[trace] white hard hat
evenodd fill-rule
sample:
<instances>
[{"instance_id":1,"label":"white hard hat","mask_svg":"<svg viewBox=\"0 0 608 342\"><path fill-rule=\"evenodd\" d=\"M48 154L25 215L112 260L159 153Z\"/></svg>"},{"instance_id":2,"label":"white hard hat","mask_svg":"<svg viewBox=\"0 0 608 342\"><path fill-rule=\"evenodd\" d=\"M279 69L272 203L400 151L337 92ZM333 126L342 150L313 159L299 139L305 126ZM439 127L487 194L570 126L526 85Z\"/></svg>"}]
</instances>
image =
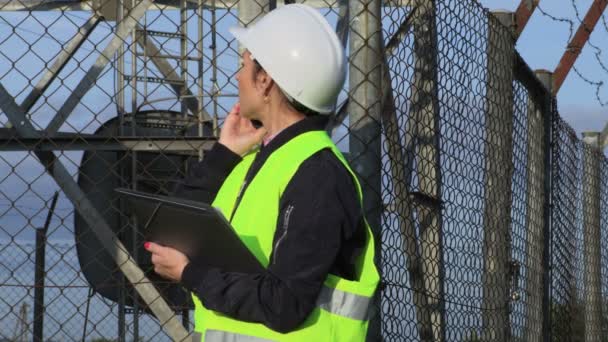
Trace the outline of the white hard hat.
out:
<instances>
[{"instance_id":1,"label":"white hard hat","mask_svg":"<svg viewBox=\"0 0 608 342\"><path fill-rule=\"evenodd\" d=\"M334 109L337 97L344 84L346 72L346 64L344 52L342 45L332 28L320 12L308 6L301 4L285 5L270 12L249 28L231 27L229 30L235 37L252 55L273 79L282 91L306 107L320 113L331 113Z\"/></svg>"}]
</instances>

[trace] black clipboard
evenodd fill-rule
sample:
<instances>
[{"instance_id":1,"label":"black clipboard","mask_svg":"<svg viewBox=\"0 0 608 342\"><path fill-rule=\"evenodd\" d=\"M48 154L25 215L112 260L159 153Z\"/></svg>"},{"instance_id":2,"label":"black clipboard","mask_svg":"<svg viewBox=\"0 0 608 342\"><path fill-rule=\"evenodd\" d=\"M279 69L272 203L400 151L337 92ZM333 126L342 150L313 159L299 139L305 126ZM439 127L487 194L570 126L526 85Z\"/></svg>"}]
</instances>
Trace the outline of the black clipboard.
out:
<instances>
[{"instance_id":1,"label":"black clipboard","mask_svg":"<svg viewBox=\"0 0 608 342\"><path fill-rule=\"evenodd\" d=\"M166 196L147 193L123 188L117 188L114 190L128 199L131 209L137 217L140 228L147 240L178 249L187 255L189 259L197 263L220 268L226 271L246 273L259 273L266 270L238 236L230 224L219 210L206 203Z\"/></svg>"}]
</instances>

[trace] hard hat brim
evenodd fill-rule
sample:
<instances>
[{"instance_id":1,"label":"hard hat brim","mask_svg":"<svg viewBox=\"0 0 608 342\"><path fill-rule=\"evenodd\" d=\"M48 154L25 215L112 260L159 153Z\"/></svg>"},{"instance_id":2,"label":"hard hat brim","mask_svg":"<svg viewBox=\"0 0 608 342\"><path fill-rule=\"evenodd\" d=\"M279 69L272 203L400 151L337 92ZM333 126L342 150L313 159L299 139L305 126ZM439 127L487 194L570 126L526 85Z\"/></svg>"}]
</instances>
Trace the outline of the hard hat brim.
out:
<instances>
[{"instance_id":1,"label":"hard hat brim","mask_svg":"<svg viewBox=\"0 0 608 342\"><path fill-rule=\"evenodd\" d=\"M236 40L246 48L248 48L247 45L246 39L249 29L238 26L231 26L233 27L229 27L228 31L236 38Z\"/></svg>"}]
</instances>

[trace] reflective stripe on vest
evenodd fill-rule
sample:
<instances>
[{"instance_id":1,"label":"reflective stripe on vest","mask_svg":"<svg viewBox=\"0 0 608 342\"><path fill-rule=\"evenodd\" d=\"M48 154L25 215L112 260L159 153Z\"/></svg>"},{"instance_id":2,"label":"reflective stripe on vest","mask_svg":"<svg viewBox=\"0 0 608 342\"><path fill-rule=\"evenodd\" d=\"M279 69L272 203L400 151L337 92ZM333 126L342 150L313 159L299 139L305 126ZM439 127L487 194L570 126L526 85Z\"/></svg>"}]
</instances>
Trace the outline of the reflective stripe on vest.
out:
<instances>
[{"instance_id":1,"label":"reflective stripe on vest","mask_svg":"<svg viewBox=\"0 0 608 342\"><path fill-rule=\"evenodd\" d=\"M362 296L352 293L345 292L334 288L323 286L323 287L317 300L317 306L331 313L356 320L367 320L369 309L372 299L368 297Z\"/></svg>"},{"instance_id":2,"label":"reflective stripe on vest","mask_svg":"<svg viewBox=\"0 0 608 342\"><path fill-rule=\"evenodd\" d=\"M206 331L204 341L207 342L273 342L273 340L264 339L259 337L252 336L240 334L232 332L217 330L210 330L212 329Z\"/></svg>"}]
</instances>

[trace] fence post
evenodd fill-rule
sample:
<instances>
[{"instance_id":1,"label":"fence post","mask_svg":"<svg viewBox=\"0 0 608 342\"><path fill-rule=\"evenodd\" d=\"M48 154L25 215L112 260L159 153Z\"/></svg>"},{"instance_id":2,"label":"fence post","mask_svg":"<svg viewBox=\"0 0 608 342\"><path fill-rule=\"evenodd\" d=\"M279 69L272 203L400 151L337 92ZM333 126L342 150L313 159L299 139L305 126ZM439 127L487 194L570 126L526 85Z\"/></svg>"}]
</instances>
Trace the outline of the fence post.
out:
<instances>
[{"instance_id":1,"label":"fence post","mask_svg":"<svg viewBox=\"0 0 608 342\"><path fill-rule=\"evenodd\" d=\"M545 247L545 242L543 238L545 216L543 205L545 200L544 187L545 174L544 145L544 138L546 134L543 119L542 103L536 102L538 101L530 91L528 96L527 125L528 136L527 148L526 197L526 216L525 220L526 228L526 280L525 285L527 297L525 304L526 319L525 336L525 341L540 341L542 330L542 326L543 274L543 254Z\"/></svg>"},{"instance_id":2,"label":"fence post","mask_svg":"<svg viewBox=\"0 0 608 342\"><path fill-rule=\"evenodd\" d=\"M551 72L544 70L536 70L535 74L540 81L544 86L541 99L542 103L540 109L543 114L544 136L544 144L543 149L544 157L544 185L543 214L544 218L543 223L543 241L542 246L543 250L542 259L542 313L541 340L547 342L551 341L551 285L552 269L551 258L553 238L552 229L552 215L553 205L552 201L553 187L552 176L553 178L553 125L555 105L552 95L553 76Z\"/></svg>"},{"instance_id":3,"label":"fence post","mask_svg":"<svg viewBox=\"0 0 608 342\"><path fill-rule=\"evenodd\" d=\"M423 341L431 339L433 335L431 309L428 302L427 293L422 275L422 258L420 254L414 217L412 196L410 192L413 172L415 124L413 119L408 120L406 128L400 127L397 108L393 94L391 75L389 67L389 60L395 48L395 43L410 32L411 12L401 25L400 29L389 39L389 43L385 47L385 54L383 63L382 90L383 101L382 106L382 122L386 139L386 144L392 180L392 193L395 202L394 207L398 216L398 222L402 238L401 248L405 259L411 288L413 304L416 312L416 327L419 335ZM402 130L407 130L403 144L400 135Z\"/></svg>"},{"instance_id":4,"label":"fence post","mask_svg":"<svg viewBox=\"0 0 608 342\"><path fill-rule=\"evenodd\" d=\"M55 209L59 193L55 191L47 216L44 227L36 229L35 251L35 277L34 300L34 319L33 338L35 342L43 341L44 314L45 310L44 303L44 294L45 290L44 286L45 282L45 252L47 232Z\"/></svg>"},{"instance_id":5,"label":"fence post","mask_svg":"<svg viewBox=\"0 0 608 342\"><path fill-rule=\"evenodd\" d=\"M526 185L527 192L526 201L526 271L525 292L527 296L525 304L526 324L524 332L526 341L540 341L546 338L547 327L545 314L549 312L548 290L549 262L548 256L550 241L549 223L550 215L550 184L551 170L549 166L551 151L550 145L551 119L551 74L544 71L536 71L535 74L543 86L539 87L528 89L527 131L528 133Z\"/></svg>"},{"instance_id":6,"label":"fence post","mask_svg":"<svg viewBox=\"0 0 608 342\"><path fill-rule=\"evenodd\" d=\"M350 163L360 179L364 197L364 210L376 240L376 263L381 273L381 217L383 209L381 193L381 89L381 72L383 58L381 16L381 0L353 0L349 2L350 44L349 85L349 103L348 107L350 136L349 141ZM381 340L380 331L380 290L374 298L374 305L376 309L370 321L368 336L368 341Z\"/></svg>"},{"instance_id":7,"label":"fence post","mask_svg":"<svg viewBox=\"0 0 608 342\"><path fill-rule=\"evenodd\" d=\"M423 282L426 298L426 304L432 328L432 336L420 336L422 341L445 341L444 259L443 246L443 229L441 183L442 183L439 148L440 130L438 80L436 4L435 0L417 0L413 3L416 10L413 21L414 46L413 50L414 60L414 70L408 131L414 142L418 190L411 193L419 224L420 238L420 250Z\"/></svg>"},{"instance_id":8,"label":"fence post","mask_svg":"<svg viewBox=\"0 0 608 342\"><path fill-rule=\"evenodd\" d=\"M599 170L601 152L598 143L599 133L594 132L590 133L583 133L583 164L583 192L582 199L583 203L584 269L584 300L585 342L601 342L602 315L601 306L602 300L601 285L601 241L600 218L600 168Z\"/></svg>"},{"instance_id":9,"label":"fence post","mask_svg":"<svg viewBox=\"0 0 608 342\"><path fill-rule=\"evenodd\" d=\"M486 137L485 197L483 251L484 268L482 276L483 291L482 320L482 341L507 341L509 334L509 267L511 208L511 188L513 168L513 146L512 142L513 124L513 67L515 39L512 32L514 20L513 12L494 12L488 17L487 96Z\"/></svg>"}]
</instances>

